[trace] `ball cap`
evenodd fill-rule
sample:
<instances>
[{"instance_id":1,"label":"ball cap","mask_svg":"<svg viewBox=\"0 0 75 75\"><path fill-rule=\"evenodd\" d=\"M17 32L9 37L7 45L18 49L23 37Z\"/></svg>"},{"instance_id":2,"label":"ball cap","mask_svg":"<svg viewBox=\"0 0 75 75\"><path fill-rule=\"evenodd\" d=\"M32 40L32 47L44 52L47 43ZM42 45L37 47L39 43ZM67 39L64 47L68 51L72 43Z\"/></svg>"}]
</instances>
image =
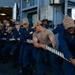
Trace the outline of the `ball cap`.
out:
<instances>
[{"instance_id":1,"label":"ball cap","mask_svg":"<svg viewBox=\"0 0 75 75\"><path fill-rule=\"evenodd\" d=\"M33 26L32 29L33 29L38 25L42 24L43 23L39 20L37 20L33 22Z\"/></svg>"},{"instance_id":2,"label":"ball cap","mask_svg":"<svg viewBox=\"0 0 75 75\"><path fill-rule=\"evenodd\" d=\"M74 22L72 18L66 15L65 14L63 21L64 28L67 29L71 27L74 27Z\"/></svg>"},{"instance_id":3,"label":"ball cap","mask_svg":"<svg viewBox=\"0 0 75 75\"><path fill-rule=\"evenodd\" d=\"M22 25L25 24L29 24L28 18L23 18L22 21Z\"/></svg>"}]
</instances>

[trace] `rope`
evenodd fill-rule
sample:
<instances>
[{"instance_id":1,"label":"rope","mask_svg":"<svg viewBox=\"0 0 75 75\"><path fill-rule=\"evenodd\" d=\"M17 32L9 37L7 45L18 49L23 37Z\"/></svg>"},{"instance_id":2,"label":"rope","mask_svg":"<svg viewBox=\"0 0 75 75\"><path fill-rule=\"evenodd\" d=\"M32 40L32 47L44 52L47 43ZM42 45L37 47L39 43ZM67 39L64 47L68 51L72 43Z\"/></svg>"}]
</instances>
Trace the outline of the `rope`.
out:
<instances>
[{"instance_id":1,"label":"rope","mask_svg":"<svg viewBox=\"0 0 75 75\"><path fill-rule=\"evenodd\" d=\"M51 52L62 58L67 61L70 62L67 58L65 58L63 53L59 51L48 46L46 46L46 49Z\"/></svg>"}]
</instances>

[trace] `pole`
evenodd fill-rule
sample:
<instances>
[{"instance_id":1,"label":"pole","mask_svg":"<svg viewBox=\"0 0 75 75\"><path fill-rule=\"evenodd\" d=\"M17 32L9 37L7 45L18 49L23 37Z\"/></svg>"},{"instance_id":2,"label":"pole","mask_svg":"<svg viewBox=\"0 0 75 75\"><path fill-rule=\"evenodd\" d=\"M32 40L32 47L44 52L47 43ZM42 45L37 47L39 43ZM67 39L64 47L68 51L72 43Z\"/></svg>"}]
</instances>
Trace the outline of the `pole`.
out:
<instances>
[{"instance_id":1,"label":"pole","mask_svg":"<svg viewBox=\"0 0 75 75\"><path fill-rule=\"evenodd\" d=\"M67 12L68 0L65 0L65 15L67 15Z\"/></svg>"},{"instance_id":2,"label":"pole","mask_svg":"<svg viewBox=\"0 0 75 75\"><path fill-rule=\"evenodd\" d=\"M20 2L20 24L22 20L22 0L20 0L21 4Z\"/></svg>"},{"instance_id":3,"label":"pole","mask_svg":"<svg viewBox=\"0 0 75 75\"><path fill-rule=\"evenodd\" d=\"M38 2L37 14L38 14L38 19L40 19L40 0L37 0Z\"/></svg>"}]
</instances>

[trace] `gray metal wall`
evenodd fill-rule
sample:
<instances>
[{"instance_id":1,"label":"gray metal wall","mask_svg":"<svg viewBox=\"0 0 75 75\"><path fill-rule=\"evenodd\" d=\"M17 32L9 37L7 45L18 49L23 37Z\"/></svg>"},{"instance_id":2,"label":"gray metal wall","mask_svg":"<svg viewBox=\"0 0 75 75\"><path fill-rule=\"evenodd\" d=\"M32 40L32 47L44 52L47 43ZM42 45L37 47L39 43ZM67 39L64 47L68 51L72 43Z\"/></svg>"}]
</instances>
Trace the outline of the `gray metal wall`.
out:
<instances>
[{"instance_id":1,"label":"gray metal wall","mask_svg":"<svg viewBox=\"0 0 75 75\"><path fill-rule=\"evenodd\" d=\"M19 3L21 1L19 0L0 0L0 7L10 7L8 6L13 7L14 3Z\"/></svg>"}]
</instances>

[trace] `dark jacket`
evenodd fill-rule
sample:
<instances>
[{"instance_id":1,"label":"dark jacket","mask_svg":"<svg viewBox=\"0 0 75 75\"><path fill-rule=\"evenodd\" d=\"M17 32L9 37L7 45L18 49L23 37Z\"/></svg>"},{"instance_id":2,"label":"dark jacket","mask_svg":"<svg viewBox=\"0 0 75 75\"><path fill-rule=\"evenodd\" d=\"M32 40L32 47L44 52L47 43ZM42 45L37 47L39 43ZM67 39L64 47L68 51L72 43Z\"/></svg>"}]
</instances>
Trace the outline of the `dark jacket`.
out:
<instances>
[{"instance_id":1,"label":"dark jacket","mask_svg":"<svg viewBox=\"0 0 75 75\"><path fill-rule=\"evenodd\" d=\"M59 34L59 37L58 38L59 38L59 44L60 44L60 47L66 58L70 59L69 58L75 58L75 35L74 35L74 39L71 39L71 36L65 30ZM75 34L75 33L74 34Z\"/></svg>"},{"instance_id":2,"label":"dark jacket","mask_svg":"<svg viewBox=\"0 0 75 75\"><path fill-rule=\"evenodd\" d=\"M29 28L28 31L24 28L23 27L20 31L20 39L22 44L25 45L31 46L33 44L29 44L27 43L27 39L28 39L32 40L33 34L31 34L29 33L34 32L34 30Z\"/></svg>"}]
</instances>

